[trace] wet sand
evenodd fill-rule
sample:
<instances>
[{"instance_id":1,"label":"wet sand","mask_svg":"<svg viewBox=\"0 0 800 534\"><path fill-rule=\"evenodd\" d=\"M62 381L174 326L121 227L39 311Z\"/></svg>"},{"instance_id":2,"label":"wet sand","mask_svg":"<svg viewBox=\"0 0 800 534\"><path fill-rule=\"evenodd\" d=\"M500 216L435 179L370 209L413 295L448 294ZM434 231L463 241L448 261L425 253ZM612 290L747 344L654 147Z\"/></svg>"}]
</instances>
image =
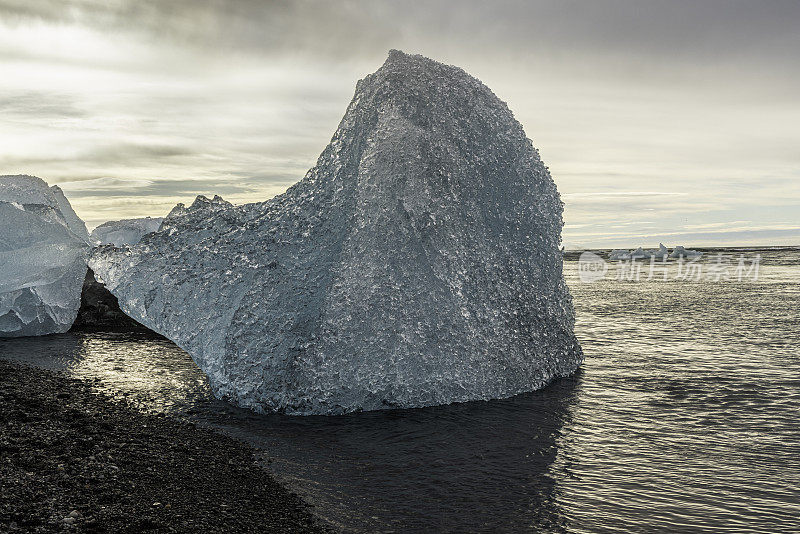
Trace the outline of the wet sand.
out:
<instances>
[{"instance_id":1,"label":"wet sand","mask_svg":"<svg viewBox=\"0 0 800 534\"><path fill-rule=\"evenodd\" d=\"M0 532L41 532L324 532L301 499L275 481L264 468L264 457L248 445L204 428L162 415L145 415L123 402L98 393L87 383L53 372L0 360Z\"/></svg>"}]
</instances>

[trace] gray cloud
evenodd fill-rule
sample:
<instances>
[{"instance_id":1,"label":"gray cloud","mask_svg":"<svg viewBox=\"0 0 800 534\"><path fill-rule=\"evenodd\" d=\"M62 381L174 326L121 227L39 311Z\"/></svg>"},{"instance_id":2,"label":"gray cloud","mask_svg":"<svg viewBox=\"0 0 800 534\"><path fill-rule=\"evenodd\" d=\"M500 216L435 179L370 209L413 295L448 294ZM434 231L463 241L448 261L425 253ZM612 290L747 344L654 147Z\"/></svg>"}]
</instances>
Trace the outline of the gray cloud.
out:
<instances>
[{"instance_id":1,"label":"gray cloud","mask_svg":"<svg viewBox=\"0 0 800 534\"><path fill-rule=\"evenodd\" d=\"M9 94L0 94L0 117L8 118L16 118L45 117L50 119L63 118L75 118L87 116L87 111L78 107L73 99L67 95L62 95L40 91L31 90L22 92L16 92Z\"/></svg>"},{"instance_id":2,"label":"gray cloud","mask_svg":"<svg viewBox=\"0 0 800 534\"><path fill-rule=\"evenodd\" d=\"M142 162L154 164L175 158L195 155L191 150L178 146L119 143L97 146L70 156L64 156L58 157L45 155L33 157L16 158L7 156L0 159L0 165L8 167L35 167L55 163L70 164L77 169L89 163L96 165L135 165Z\"/></svg>"},{"instance_id":3,"label":"gray cloud","mask_svg":"<svg viewBox=\"0 0 800 534\"><path fill-rule=\"evenodd\" d=\"M102 3L94 0L4 0L0 5L4 20L22 22L33 19L86 25L106 30L144 31L156 38L209 47L256 49L262 52L310 50L319 55L382 55L388 47L398 44L413 48L436 43L437 48L500 51L505 55L528 56L547 50L603 49L628 53L710 60L728 58L793 64L800 41L796 26L800 13L800 3L793 0L677 0L666 2L653 0L543 1L506 0L497 2L436 0L422 3L411 0L388 1L354 0L343 2L312 1L210 0L135 0Z\"/></svg>"},{"instance_id":4,"label":"gray cloud","mask_svg":"<svg viewBox=\"0 0 800 534\"><path fill-rule=\"evenodd\" d=\"M111 178L101 177L84 181L89 184L73 183L68 182L62 185L72 198L128 197L147 196L168 198L175 197L192 197L202 194L218 194L224 196L252 193L257 190L252 183L242 182L222 183L217 179L154 179L144 182L133 180L119 180Z\"/></svg>"},{"instance_id":5,"label":"gray cloud","mask_svg":"<svg viewBox=\"0 0 800 534\"><path fill-rule=\"evenodd\" d=\"M84 159L93 161L102 164L110 164L114 163L131 164L141 160L153 161L185 156L195 155L192 150L178 146L123 143L121 144L113 144L94 148L86 153L80 155L78 159Z\"/></svg>"},{"instance_id":6,"label":"gray cloud","mask_svg":"<svg viewBox=\"0 0 800 534\"><path fill-rule=\"evenodd\" d=\"M220 194L238 202L264 200L303 176L331 136L359 78L378 67L389 48L401 48L460 65L483 80L510 105L550 167L566 202L565 241L600 242L603 230L615 239L631 241L691 224L729 224L746 219L762 224L765 234L731 234L731 239L790 239L779 226L800 209L800 131L800 69L798 65L800 1L686 0L410 1L112 0L0 0L0 66L5 76L0 92L0 165L3 173L27 172L64 185L78 212L90 222L140 215L162 215L171 205L199 194Z\"/></svg>"}]
</instances>

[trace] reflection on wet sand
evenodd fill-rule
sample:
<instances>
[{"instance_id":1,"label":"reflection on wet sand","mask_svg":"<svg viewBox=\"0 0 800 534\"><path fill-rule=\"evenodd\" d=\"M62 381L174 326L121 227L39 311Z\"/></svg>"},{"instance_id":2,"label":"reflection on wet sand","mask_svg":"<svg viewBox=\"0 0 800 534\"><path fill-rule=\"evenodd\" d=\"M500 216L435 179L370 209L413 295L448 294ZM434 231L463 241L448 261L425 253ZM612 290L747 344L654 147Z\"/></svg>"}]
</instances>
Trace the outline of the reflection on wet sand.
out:
<instances>
[{"instance_id":1,"label":"reflection on wet sand","mask_svg":"<svg viewBox=\"0 0 800 534\"><path fill-rule=\"evenodd\" d=\"M100 390L125 398L143 409L182 415L218 427L267 451L277 475L315 504L316 513L343 530L371 531L442 528L468 530L512 530L518 527L559 531L565 527L565 519L558 506L556 477L550 472L558 451L558 439L573 402L579 376L561 380L544 390L501 401L477 402L421 409L363 413L337 417L309 417L263 416L232 407L214 398L203 375L185 352L163 339L147 333L77 333L0 342L3 357L48 368L65 370L74 377L93 381Z\"/></svg>"},{"instance_id":2,"label":"reflection on wet sand","mask_svg":"<svg viewBox=\"0 0 800 534\"><path fill-rule=\"evenodd\" d=\"M206 384L206 378L187 354L168 340L149 332L70 332L63 334L34 338L23 338L0 340L0 353L4 358L51 369L62 369L75 378L97 381L95 386L110 395L127 397L143 409L150 411L172 411L192 405L211 396Z\"/></svg>"}]
</instances>

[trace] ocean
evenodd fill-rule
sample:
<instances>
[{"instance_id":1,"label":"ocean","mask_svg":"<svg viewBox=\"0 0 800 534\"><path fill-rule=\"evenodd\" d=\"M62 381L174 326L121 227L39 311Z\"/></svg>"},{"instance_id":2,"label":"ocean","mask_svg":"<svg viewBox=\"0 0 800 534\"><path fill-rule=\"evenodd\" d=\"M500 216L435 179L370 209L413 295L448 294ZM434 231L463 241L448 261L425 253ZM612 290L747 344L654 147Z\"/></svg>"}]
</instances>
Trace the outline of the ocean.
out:
<instances>
[{"instance_id":1,"label":"ocean","mask_svg":"<svg viewBox=\"0 0 800 534\"><path fill-rule=\"evenodd\" d=\"M587 358L575 376L558 380L542 390L507 399L419 409L372 412L334 417L261 416L232 407L212 397L205 378L186 353L167 340L142 333L72 333L36 338L0 340L0 357L58 370L93 382L98 389L148 410L169 413L215 427L263 449L276 476L307 499L320 519L346 532L732 532L800 532L800 249L738 250L708 251L697 269L673 260L660 270L645 262L635 272L627 265L612 263L603 277L584 282L578 253L566 255L565 273L576 307L576 332Z\"/></svg>"}]
</instances>

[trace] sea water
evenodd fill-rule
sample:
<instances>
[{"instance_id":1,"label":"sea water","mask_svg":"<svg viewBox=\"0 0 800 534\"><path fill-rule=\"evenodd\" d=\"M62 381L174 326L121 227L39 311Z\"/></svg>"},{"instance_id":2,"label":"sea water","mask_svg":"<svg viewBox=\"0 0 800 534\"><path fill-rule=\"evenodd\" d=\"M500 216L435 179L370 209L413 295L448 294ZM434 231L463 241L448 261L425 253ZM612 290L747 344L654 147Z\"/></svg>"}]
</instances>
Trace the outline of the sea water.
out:
<instances>
[{"instance_id":1,"label":"sea water","mask_svg":"<svg viewBox=\"0 0 800 534\"><path fill-rule=\"evenodd\" d=\"M92 380L97 388L145 409L187 417L253 443L271 458L274 474L305 497L320 518L346 532L539 532L623 532L632 531L739 532L799 532L800 524L800 250L726 251L733 258L762 254L757 279L709 276L676 278L677 261L670 264L671 272L649 276L647 264L638 280L613 265L603 279L582 283L576 254L565 261L565 273L576 305L576 331L587 357L577 375L557 381L545 389L509 399L411 410L371 412L339 417L258 416L213 399L203 375L184 352L166 340L146 334L99 332L0 341L0 357L65 371L72 376Z\"/></svg>"}]
</instances>

